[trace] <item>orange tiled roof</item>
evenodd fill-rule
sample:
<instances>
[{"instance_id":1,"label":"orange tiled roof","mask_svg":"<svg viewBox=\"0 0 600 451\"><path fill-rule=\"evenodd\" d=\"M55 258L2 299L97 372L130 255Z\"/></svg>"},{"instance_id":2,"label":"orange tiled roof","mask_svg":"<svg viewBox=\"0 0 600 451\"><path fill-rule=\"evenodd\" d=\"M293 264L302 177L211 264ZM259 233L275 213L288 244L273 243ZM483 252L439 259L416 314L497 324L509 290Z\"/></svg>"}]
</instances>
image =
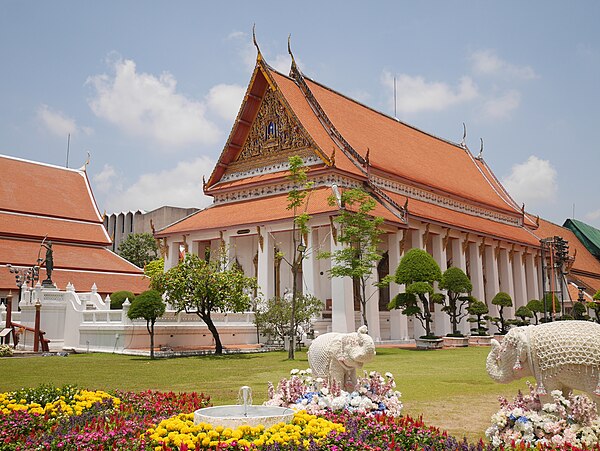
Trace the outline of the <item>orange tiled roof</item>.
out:
<instances>
[{"instance_id":1,"label":"orange tiled roof","mask_svg":"<svg viewBox=\"0 0 600 451\"><path fill-rule=\"evenodd\" d=\"M0 155L0 172L2 179L0 186L0 210L13 211L56 217L68 218L101 223L102 219L93 200L90 187L85 172L18 159Z\"/></svg>"},{"instance_id":2,"label":"orange tiled roof","mask_svg":"<svg viewBox=\"0 0 600 451\"><path fill-rule=\"evenodd\" d=\"M26 215L3 212L0 212L0 234L6 236L19 236L24 237L37 238L41 241L46 236L50 240L97 244L107 246L112 244L102 224L76 221L59 218L43 217L32 215Z\"/></svg>"},{"instance_id":3,"label":"orange tiled roof","mask_svg":"<svg viewBox=\"0 0 600 451\"><path fill-rule=\"evenodd\" d=\"M371 109L307 78L308 86L329 118L337 129L356 151L364 156L369 148L370 154L370 163L374 167L418 184L436 189L504 210L514 211L485 178L468 151L459 146L428 134ZM309 131L313 133L314 128L310 126Z\"/></svg>"},{"instance_id":4,"label":"orange tiled roof","mask_svg":"<svg viewBox=\"0 0 600 451\"><path fill-rule=\"evenodd\" d=\"M578 284L582 284L588 287L592 291L592 295L600 290L600 275L591 276L587 276L577 273L570 273L569 277L577 280Z\"/></svg>"},{"instance_id":5,"label":"orange tiled roof","mask_svg":"<svg viewBox=\"0 0 600 451\"><path fill-rule=\"evenodd\" d=\"M53 280L63 291L69 282L74 283L78 290L89 290L93 283L97 285L100 292L107 293L127 289L135 291L127 287L135 287L143 291L148 288L148 279L144 277L140 269L103 247L74 245L54 242L53 251L55 269L52 276ZM36 241L29 241L14 239L0 238L0 266L0 289L15 289L15 276L10 274L5 265L9 263L15 266L31 267L35 263L40 253L40 243ZM45 269L41 268L40 273L41 279L45 278ZM40 257L44 257L43 251Z\"/></svg>"},{"instance_id":6,"label":"orange tiled roof","mask_svg":"<svg viewBox=\"0 0 600 451\"><path fill-rule=\"evenodd\" d=\"M219 229L234 226L258 225L263 223L292 218L292 212L287 209L288 202L286 193L274 196L252 199L239 202L213 205L166 228L157 233L157 237L160 237L191 232L201 230ZM323 187L314 190L309 199L307 212L312 215L330 212L337 212L337 206L329 206L327 199L332 193L330 188ZM391 222L400 222L387 208L378 203L372 214L380 216Z\"/></svg>"},{"instance_id":7,"label":"orange tiled roof","mask_svg":"<svg viewBox=\"0 0 600 451\"><path fill-rule=\"evenodd\" d=\"M501 238L510 241L525 244L529 246L539 246L539 240L528 230L522 227L517 226L513 226L488 219L459 212L419 200L410 198L408 202L408 214L409 218L412 216L462 229L465 231ZM391 192L385 192L398 204L403 205L407 197Z\"/></svg>"}]
</instances>

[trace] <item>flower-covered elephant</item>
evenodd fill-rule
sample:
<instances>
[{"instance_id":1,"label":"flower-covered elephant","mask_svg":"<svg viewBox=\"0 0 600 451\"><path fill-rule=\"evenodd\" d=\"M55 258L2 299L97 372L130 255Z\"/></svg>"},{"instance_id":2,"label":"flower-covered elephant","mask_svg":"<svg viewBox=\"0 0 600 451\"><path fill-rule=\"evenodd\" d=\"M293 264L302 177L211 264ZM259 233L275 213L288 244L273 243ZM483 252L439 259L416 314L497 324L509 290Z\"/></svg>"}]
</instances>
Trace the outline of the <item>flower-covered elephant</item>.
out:
<instances>
[{"instance_id":1,"label":"flower-covered elephant","mask_svg":"<svg viewBox=\"0 0 600 451\"><path fill-rule=\"evenodd\" d=\"M356 369L362 368L363 364L371 360L376 355L375 346L373 340L367 333L367 326L361 326L356 332L348 333L328 333L318 336L312 343L308 351L308 360L314 377L320 377L327 380L330 385L335 381L344 389L353 390L357 382Z\"/></svg>"},{"instance_id":2,"label":"flower-covered elephant","mask_svg":"<svg viewBox=\"0 0 600 451\"><path fill-rule=\"evenodd\" d=\"M565 397L571 389L578 389L592 395L593 400L598 401L600 396L600 324L584 321L561 321L532 326L514 327L505 336L501 344L492 339L492 348L487 358L486 367L489 376L497 382L506 383L532 374L537 380L537 392L542 395L554 390L561 390Z\"/></svg>"}]
</instances>

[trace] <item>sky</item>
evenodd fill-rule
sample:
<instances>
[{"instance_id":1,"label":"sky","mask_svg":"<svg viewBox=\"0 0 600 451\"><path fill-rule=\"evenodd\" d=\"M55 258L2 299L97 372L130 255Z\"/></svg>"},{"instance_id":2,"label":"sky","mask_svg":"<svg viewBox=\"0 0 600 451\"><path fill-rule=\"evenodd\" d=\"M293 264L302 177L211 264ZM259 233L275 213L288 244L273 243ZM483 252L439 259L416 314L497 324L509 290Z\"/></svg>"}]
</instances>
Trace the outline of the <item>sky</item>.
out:
<instances>
[{"instance_id":1,"label":"sky","mask_svg":"<svg viewBox=\"0 0 600 451\"><path fill-rule=\"evenodd\" d=\"M151 210L164 205L202 208L212 201L202 193L202 176L209 176L225 144L256 62L256 50L252 43L253 23L261 52L270 65L286 74L289 70L288 34L297 63L306 76L427 132L460 143L466 123L468 147L477 156L483 139L483 157L519 205L524 202L528 211L556 223L572 217L600 228L600 30L600 2L594 1L319 1L105 1L100 2L0 0L0 154L72 168L82 167L90 154L87 172L100 211ZM394 77L397 94L394 106Z\"/></svg>"}]
</instances>

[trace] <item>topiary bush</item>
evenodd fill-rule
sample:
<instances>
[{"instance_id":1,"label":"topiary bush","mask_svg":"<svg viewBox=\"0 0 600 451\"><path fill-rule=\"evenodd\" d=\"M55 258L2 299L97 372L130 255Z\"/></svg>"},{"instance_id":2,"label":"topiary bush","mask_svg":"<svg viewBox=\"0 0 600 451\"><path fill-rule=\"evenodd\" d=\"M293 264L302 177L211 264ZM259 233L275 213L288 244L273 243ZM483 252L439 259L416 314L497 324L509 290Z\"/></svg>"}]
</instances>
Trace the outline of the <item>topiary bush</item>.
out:
<instances>
[{"instance_id":1,"label":"topiary bush","mask_svg":"<svg viewBox=\"0 0 600 451\"><path fill-rule=\"evenodd\" d=\"M135 296L132 292L128 291L119 291L114 293L110 296L111 302L110 308L117 310L122 309L122 306L126 299L128 299L130 303L133 303Z\"/></svg>"}]
</instances>

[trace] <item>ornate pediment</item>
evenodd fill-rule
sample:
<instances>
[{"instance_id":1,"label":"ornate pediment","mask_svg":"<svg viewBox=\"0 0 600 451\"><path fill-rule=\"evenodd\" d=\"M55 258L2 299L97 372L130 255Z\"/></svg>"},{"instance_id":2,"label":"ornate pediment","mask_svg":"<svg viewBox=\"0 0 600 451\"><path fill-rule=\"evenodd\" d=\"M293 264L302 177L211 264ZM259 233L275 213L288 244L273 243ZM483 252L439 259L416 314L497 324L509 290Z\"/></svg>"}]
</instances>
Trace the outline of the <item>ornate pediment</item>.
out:
<instances>
[{"instance_id":1,"label":"ornate pediment","mask_svg":"<svg viewBox=\"0 0 600 451\"><path fill-rule=\"evenodd\" d=\"M302 156L315 156L312 150L312 143L299 123L288 111L286 107L281 101L277 92L267 88L256 117L252 125L242 149L234 162L229 165L228 173L248 170L253 166L262 167L281 162L286 162L289 156L295 154Z\"/></svg>"}]
</instances>

